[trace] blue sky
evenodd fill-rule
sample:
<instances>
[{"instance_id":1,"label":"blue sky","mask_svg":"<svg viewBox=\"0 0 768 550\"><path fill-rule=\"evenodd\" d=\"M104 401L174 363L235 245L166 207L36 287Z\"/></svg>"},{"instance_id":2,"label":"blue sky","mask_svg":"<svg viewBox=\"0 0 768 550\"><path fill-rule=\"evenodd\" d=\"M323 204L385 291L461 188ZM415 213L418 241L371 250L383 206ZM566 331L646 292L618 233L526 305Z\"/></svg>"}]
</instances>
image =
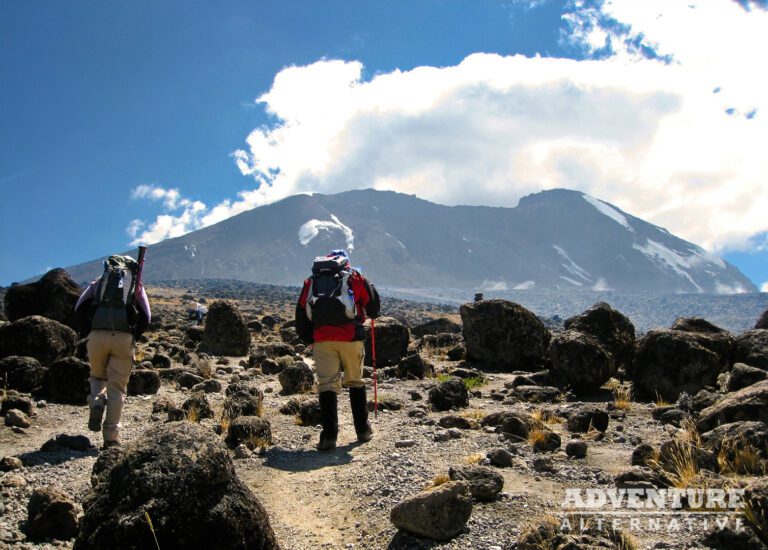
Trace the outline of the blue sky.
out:
<instances>
[{"instance_id":1,"label":"blue sky","mask_svg":"<svg viewBox=\"0 0 768 550\"><path fill-rule=\"evenodd\" d=\"M703 50L713 22L735 37L760 36L752 27L766 22L763 8L724 1L722 11L681 3L661 18L620 2L535 1L243 2L74 2L6 0L0 4L0 270L0 285L129 247L129 243L174 236L296 192L333 192L355 187L393 188L447 204L468 203L514 206L520 196L548 187L581 189L719 253L740 267L758 286L768 282L767 187L755 177L767 172L749 143L765 143L764 81L754 82L761 45L737 52ZM436 157L407 140L419 135L422 123L446 128L436 147L454 158ZM508 120L528 124L526 132L494 128L497 110L512 104L526 106L526 117ZM397 165L383 147L394 128L404 128L396 141L410 151L409 171ZM476 143L489 139L480 156L461 150L477 130ZM340 146L340 136L364 136L355 152ZM684 22L690 43L674 38ZM700 70L704 63L723 70L710 75ZM738 55L744 71L736 72L730 55ZM473 178L489 182L486 187L473 185ZM371 169L361 178L360 165Z\"/></svg>"}]
</instances>

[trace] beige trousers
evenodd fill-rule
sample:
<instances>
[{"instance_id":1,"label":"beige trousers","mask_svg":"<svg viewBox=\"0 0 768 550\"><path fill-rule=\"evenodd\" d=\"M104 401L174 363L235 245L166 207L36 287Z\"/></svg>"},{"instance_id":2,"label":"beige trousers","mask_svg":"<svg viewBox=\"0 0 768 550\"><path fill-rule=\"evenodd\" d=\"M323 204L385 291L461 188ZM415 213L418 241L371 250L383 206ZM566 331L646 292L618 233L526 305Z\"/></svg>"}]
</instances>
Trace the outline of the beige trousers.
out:
<instances>
[{"instance_id":1,"label":"beige trousers","mask_svg":"<svg viewBox=\"0 0 768 550\"><path fill-rule=\"evenodd\" d=\"M341 393L343 387L362 387L366 384L362 381L364 354L364 341L345 342L341 341L324 341L313 344L313 354L318 381L318 392L331 391ZM342 368L343 370L343 383L342 380Z\"/></svg>"},{"instance_id":2,"label":"beige trousers","mask_svg":"<svg viewBox=\"0 0 768 550\"><path fill-rule=\"evenodd\" d=\"M128 384L133 364L133 356L134 346L133 335L129 333L105 330L92 330L89 335L87 348L90 365L91 383L91 393L89 397L89 407L107 407L103 425L103 435L104 441L115 441L119 440L120 421Z\"/></svg>"}]
</instances>

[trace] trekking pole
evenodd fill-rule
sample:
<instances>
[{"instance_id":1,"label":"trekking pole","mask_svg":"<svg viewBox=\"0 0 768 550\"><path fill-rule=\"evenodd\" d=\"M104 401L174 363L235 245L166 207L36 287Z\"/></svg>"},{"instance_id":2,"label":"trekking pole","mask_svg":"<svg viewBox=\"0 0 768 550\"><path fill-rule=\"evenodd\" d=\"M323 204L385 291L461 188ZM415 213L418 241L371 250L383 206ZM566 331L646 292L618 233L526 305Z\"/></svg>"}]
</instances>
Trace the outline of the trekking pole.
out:
<instances>
[{"instance_id":1,"label":"trekking pole","mask_svg":"<svg viewBox=\"0 0 768 550\"><path fill-rule=\"evenodd\" d=\"M377 380L376 359L375 334L375 320L371 317L371 338L372 360L373 372L374 394L374 416L377 420L378 408Z\"/></svg>"},{"instance_id":2,"label":"trekking pole","mask_svg":"<svg viewBox=\"0 0 768 550\"><path fill-rule=\"evenodd\" d=\"M141 281L144 262L147 246L139 246L138 251L138 261L137 259L138 266L136 278L136 291L138 292L141 287Z\"/></svg>"}]
</instances>

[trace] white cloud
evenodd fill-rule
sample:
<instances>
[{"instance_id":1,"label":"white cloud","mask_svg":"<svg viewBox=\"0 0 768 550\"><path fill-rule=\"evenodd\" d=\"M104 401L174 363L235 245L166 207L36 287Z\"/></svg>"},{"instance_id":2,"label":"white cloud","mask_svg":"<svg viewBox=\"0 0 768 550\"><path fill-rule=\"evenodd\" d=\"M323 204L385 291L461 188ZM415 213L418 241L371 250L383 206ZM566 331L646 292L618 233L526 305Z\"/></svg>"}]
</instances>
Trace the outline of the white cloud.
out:
<instances>
[{"instance_id":1,"label":"white cloud","mask_svg":"<svg viewBox=\"0 0 768 550\"><path fill-rule=\"evenodd\" d=\"M352 229L341 222L337 216L332 214L332 221L323 221L315 219L310 220L302 225L298 231L299 240L302 245L306 245L311 241L322 231L330 232L334 230L340 231L344 236L347 251L350 252L354 249L354 235Z\"/></svg>"},{"instance_id":2,"label":"white cloud","mask_svg":"<svg viewBox=\"0 0 768 550\"><path fill-rule=\"evenodd\" d=\"M763 52L768 51L768 13L758 9L747 12L735 2L699 2L691 9L687 2L615 0L605 2L602 11L582 9L566 15L572 39L591 51L615 52L609 58L581 61L551 58L473 54L454 67L423 67L387 73L363 81L363 66L358 61L324 60L306 66L286 68L276 75L272 88L256 100L274 117L274 124L254 129L233 157L242 173L254 178L258 187L208 209L204 204L199 211L172 190L145 189L136 196L163 201L166 209L182 213L162 215L141 234L151 239L210 224L251 208L302 192L331 193L361 187L397 190L446 204L479 204L514 206L521 196L544 188L565 187L583 191L713 250L754 246L754 235L768 230L768 189L764 182L768 161L763 149L768 140L768 77L763 68ZM640 45L648 45L671 62L643 58ZM620 25L604 25L610 19L632 29L621 37Z\"/></svg>"},{"instance_id":3,"label":"white cloud","mask_svg":"<svg viewBox=\"0 0 768 550\"><path fill-rule=\"evenodd\" d=\"M133 190L130 196L134 199L148 199L154 201L162 201L165 212L157 217L151 224L139 219L135 219L130 222L126 230L132 240L130 244L134 246L141 244L152 244L168 238L178 237L205 225L206 214L210 215L205 204L199 201L195 201L182 197L178 189L166 189L158 186L140 185ZM174 215L172 211L181 211Z\"/></svg>"},{"instance_id":4,"label":"white cloud","mask_svg":"<svg viewBox=\"0 0 768 550\"><path fill-rule=\"evenodd\" d=\"M767 281L763 283L760 289L761 293L762 292L768 293L768 281Z\"/></svg>"}]
</instances>

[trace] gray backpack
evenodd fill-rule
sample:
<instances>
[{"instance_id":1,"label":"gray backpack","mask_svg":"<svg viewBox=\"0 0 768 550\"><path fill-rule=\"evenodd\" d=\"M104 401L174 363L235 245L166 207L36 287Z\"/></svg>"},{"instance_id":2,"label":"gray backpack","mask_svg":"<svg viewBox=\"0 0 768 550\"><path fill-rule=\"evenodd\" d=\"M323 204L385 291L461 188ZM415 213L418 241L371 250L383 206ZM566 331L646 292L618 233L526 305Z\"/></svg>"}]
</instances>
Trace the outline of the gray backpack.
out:
<instances>
[{"instance_id":1,"label":"gray backpack","mask_svg":"<svg viewBox=\"0 0 768 550\"><path fill-rule=\"evenodd\" d=\"M91 330L108 330L132 333L137 317L137 311L134 304L134 298L136 287L135 283L138 264L131 256L119 256L115 255L108 258L104 263L104 271L98 285L93 303L93 314L91 326Z\"/></svg>"}]
</instances>

